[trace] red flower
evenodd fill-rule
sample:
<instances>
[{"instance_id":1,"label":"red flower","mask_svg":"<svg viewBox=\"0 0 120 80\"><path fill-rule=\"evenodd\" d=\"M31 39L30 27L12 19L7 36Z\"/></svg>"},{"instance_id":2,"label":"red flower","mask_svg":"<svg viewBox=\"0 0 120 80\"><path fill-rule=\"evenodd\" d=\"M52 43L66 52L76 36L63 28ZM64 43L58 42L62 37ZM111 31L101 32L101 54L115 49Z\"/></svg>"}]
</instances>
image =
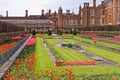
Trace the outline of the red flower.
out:
<instances>
[{"instance_id":1,"label":"red flower","mask_svg":"<svg viewBox=\"0 0 120 80\"><path fill-rule=\"evenodd\" d=\"M16 62L16 65L19 65L19 62Z\"/></svg>"},{"instance_id":2,"label":"red flower","mask_svg":"<svg viewBox=\"0 0 120 80\"><path fill-rule=\"evenodd\" d=\"M59 80L56 78L52 78L52 80Z\"/></svg>"},{"instance_id":3,"label":"red flower","mask_svg":"<svg viewBox=\"0 0 120 80\"><path fill-rule=\"evenodd\" d=\"M116 80L114 77L110 80Z\"/></svg>"},{"instance_id":4,"label":"red flower","mask_svg":"<svg viewBox=\"0 0 120 80\"><path fill-rule=\"evenodd\" d=\"M15 78L9 77L7 78L4 79L6 80L15 80Z\"/></svg>"},{"instance_id":5,"label":"red flower","mask_svg":"<svg viewBox=\"0 0 120 80\"><path fill-rule=\"evenodd\" d=\"M23 64L23 63L22 59L19 63L19 64Z\"/></svg>"}]
</instances>

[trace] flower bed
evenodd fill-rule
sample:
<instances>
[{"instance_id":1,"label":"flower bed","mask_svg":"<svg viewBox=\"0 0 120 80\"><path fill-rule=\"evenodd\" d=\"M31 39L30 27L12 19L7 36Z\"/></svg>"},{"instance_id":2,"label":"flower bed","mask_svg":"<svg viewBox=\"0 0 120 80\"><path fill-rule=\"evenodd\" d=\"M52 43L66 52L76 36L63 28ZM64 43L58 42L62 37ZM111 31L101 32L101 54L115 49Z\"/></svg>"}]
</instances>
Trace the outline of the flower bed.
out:
<instances>
[{"instance_id":1,"label":"flower bed","mask_svg":"<svg viewBox=\"0 0 120 80\"><path fill-rule=\"evenodd\" d=\"M12 54L13 56L14 54L25 42L29 37L30 36L27 37L22 40L15 46L11 49L5 53L3 54L5 55L0 56L0 65L2 65L11 58Z\"/></svg>"},{"instance_id":2,"label":"flower bed","mask_svg":"<svg viewBox=\"0 0 120 80\"><path fill-rule=\"evenodd\" d=\"M94 34L86 33L85 36L88 37L96 37L98 35Z\"/></svg>"},{"instance_id":3,"label":"flower bed","mask_svg":"<svg viewBox=\"0 0 120 80\"><path fill-rule=\"evenodd\" d=\"M20 36L14 36L10 39L14 40L18 40L24 38Z\"/></svg>"},{"instance_id":4,"label":"flower bed","mask_svg":"<svg viewBox=\"0 0 120 80\"><path fill-rule=\"evenodd\" d=\"M119 34L118 36L113 36L113 38L118 39L120 38Z\"/></svg>"},{"instance_id":5,"label":"flower bed","mask_svg":"<svg viewBox=\"0 0 120 80\"><path fill-rule=\"evenodd\" d=\"M36 43L36 38L32 38L34 37L30 38L26 44L26 46L28 46L32 45Z\"/></svg>"},{"instance_id":6,"label":"flower bed","mask_svg":"<svg viewBox=\"0 0 120 80\"><path fill-rule=\"evenodd\" d=\"M10 78L14 78L11 80L20 80L18 79L23 80L25 80L32 79L30 74L28 73L34 74L34 53L32 53L32 54L28 56L25 60L22 60L22 59L15 62L15 63L10 70L9 70L4 74L5 80L9 80ZM22 71L21 72L21 70L22 70ZM28 78L27 79L27 77L28 77Z\"/></svg>"},{"instance_id":7,"label":"flower bed","mask_svg":"<svg viewBox=\"0 0 120 80\"><path fill-rule=\"evenodd\" d=\"M17 43L18 42L13 42L15 43L5 44L1 46L0 47L0 55L4 54L6 52L16 45Z\"/></svg>"},{"instance_id":8,"label":"flower bed","mask_svg":"<svg viewBox=\"0 0 120 80\"><path fill-rule=\"evenodd\" d=\"M64 62L63 64L64 66L68 66L81 65L97 65L97 62L93 60L94 61L76 61Z\"/></svg>"},{"instance_id":9,"label":"flower bed","mask_svg":"<svg viewBox=\"0 0 120 80\"><path fill-rule=\"evenodd\" d=\"M29 35L27 34L22 34L23 37L27 37Z\"/></svg>"},{"instance_id":10,"label":"flower bed","mask_svg":"<svg viewBox=\"0 0 120 80\"><path fill-rule=\"evenodd\" d=\"M116 43L120 44L120 41L118 40L112 40L104 38L93 38L93 40L98 40L103 41Z\"/></svg>"},{"instance_id":11,"label":"flower bed","mask_svg":"<svg viewBox=\"0 0 120 80\"><path fill-rule=\"evenodd\" d=\"M47 70L49 69L36 71L36 75L40 75L36 78L38 79L43 80L74 80L75 73L74 75L73 70L72 68L65 69L59 68L57 69L51 69Z\"/></svg>"},{"instance_id":12,"label":"flower bed","mask_svg":"<svg viewBox=\"0 0 120 80\"><path fill-rule=\"evenodd\" d=\"M27 80L34 79L35 80L36 75L34 73L34 55L35 45L31 45L33 46L25 47L15 62L9 70L7 70L3 77L3 80Z\"/></svg>"}]
</instances>

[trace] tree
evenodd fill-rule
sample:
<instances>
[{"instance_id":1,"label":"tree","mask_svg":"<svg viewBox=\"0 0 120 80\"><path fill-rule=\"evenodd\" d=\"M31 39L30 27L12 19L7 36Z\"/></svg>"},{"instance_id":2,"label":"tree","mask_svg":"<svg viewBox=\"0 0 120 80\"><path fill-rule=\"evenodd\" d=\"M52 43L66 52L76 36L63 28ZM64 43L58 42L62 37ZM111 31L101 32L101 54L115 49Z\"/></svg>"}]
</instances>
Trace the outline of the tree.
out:
<instances>
[{"instance_id":1,"label":"tree","mask_svg":"<svg viewBox=\"0 0 120 80\"><path fill-rule=\"evenodd\" d=\"M73 34L74 35L78 34L77 33L75 28Z\"/></svg>"},{"instance_id":2,"label":"tree","mask_svg":"<svg viewBox=\"0 0 120 80\"><path fill-rule=\"evenodd\" d=\"M59 31L59 35L62 35L62 31Z\"/></svg>"},{"instance_id":3,"label":"tree","mask_svg":"<svg viewBox=\"0 0 120 80\"><path fill-rule=\"evenodd\" d=\"M48 35L52 35L51 29L50 31L48 28Z\"/></svg>"},{"instance_id":4,"label":"tree","mask_svg":"<svg viewBox=\"0 0 120 80\"><path fill-rule=\"evenodd\" d=\"M32 34L35 35L36 35L36 30L33 30Z\"/></svg>"},{"instance_id":5,"label":"tree","mask_svg":"<svg viewBox=\"0 0 120 80\"><path fill-rule=\"evenodd\" d=\"M73 30L71 28L70 33L71 34L73 34Z\"/></svg>"}]
</instances>

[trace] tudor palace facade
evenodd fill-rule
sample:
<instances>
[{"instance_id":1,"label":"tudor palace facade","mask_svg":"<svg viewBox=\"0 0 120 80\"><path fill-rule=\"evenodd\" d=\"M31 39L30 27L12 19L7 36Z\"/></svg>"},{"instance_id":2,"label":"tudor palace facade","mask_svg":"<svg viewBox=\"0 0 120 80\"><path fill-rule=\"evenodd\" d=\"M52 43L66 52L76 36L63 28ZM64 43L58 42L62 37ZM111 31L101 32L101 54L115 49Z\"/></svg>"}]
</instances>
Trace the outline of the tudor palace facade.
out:
<instances>
[{"instance_id":1,"label":"tudor palace facade","mask_svg":"<svg viewBox=\"0 0 120 80\"><path fill-rule=\"evenodd\" d=\"M11 23L19 26L24 28L25 31L30 31L34 29L38 31L39 32L45 32L49 29L53 30L53 31L57 29L64 31L70 31L70 29L74 29L79 30L80 27L85 27L98 26L96 27L107 25L116 25L120 23L120 0L106 0L102 1L100 5L97 6L96 4L96 0L93 0L93 4L91 7L88 2L85 2L83 7L81 6L79 6L79 9L78 14L74 14L76 13L69 11L71 10L66 10L66 13L63 13L63 11L62 7L59 7L57 12L51 13L51 10L50 10L46 13L45 14L43 9L41 12L41 15L28 15L28 10L25 11L25 16L20 17L14 16L16 17L8 16L8 11L6 11L6 16L0 16L0 21Z\"/></svg>"}]
</instances>

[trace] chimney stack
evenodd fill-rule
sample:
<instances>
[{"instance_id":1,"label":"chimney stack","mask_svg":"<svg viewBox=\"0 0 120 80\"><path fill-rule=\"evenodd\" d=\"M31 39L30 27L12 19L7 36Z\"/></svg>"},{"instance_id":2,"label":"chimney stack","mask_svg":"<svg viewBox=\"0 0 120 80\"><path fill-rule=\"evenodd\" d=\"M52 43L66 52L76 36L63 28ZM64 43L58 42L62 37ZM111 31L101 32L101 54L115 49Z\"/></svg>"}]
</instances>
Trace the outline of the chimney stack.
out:
<instances>
[{"instance_id":1,"label":"chimney stack","mask_svg":"<svg viewBox=\"0 0 120 80\"><path fill-rule=\"evenodd\" d=\"M54 13L55 17L56 15L56 10Z\"/></svg>"},{"instance_id":2,"label":"chimney stack","mask_svg":"<svg viewBox=\"0 0 120 80\"><path fill-rule=\"evenodd\" d=\"M104 4L104 1L102 1L102 4Z\"/></svg>"},{"instance_id":3,"label":"chimney stack","mask_svg":"<svg viewBox=\"0 0 120 80\"><path fill-rule=\"evenodd\" d=\"M79 9L80 11L82 8L80 4Z\"/></svg>"},{"instance_id":4,"label":"chimney stack","mask_svg":"<svg viewBox=\"0 0 120 80\"><path fill-rule=\"evenodd\" d=\"M44 16L44 10L42 10L42 16Z\"/></svg>"},{"instance_id":5,"label":"chimney stack","mask_svg":"<svg viewBox=\"0 0 120 80\"><path fill-rule=\"evenodd\" d=\"M86 3L84 3L84 9L86 7Z\"/></svg>"},{"instance_id":6,"label":"chimney stack","mask_svg":"<svg viewBox=\"0 0 120 80\"><path fill-rule=\"evenodd\" d=\"M70 10L66 10L67 15L70 14Z\"/></svg>"},{"instance_id":7,"label":"chimney stack","mask_svg":"<svg viewBox=\"0 0 120 80\"><path fill-rule=\"evenodd\" d=\"M25 10L25 17L28 17L28 10Z\"/></svg>"},{"instance_id":8,"label":"chimney stack","mask_svg":"<svg viewBox=\"0 0 120 80\"><path fill-rule=\"evenodd\" d=\"M86 3L86 6L89 7L89 3Z\"/></svg>"},{"instance_id":9,"label":"chimney stack","mask_svg":"<svg viewBox=\"0 0 120 80\"><path fill-rule=\"evenodd\" d=\"M49 9L49 16L51 13L51 9Z\"/></svg>"},{"instance_id":10,"label":"chimney stack","mask_svg":"<svg viewBox=\"0 0 120 80\"><path fill-rule=\"evenodd\" d=\"M84 3L84 8L85 8L89 7L89 3L87 2Z\"/></svg>"},{"instance_id":11,"label":"chimney stack","mask_svg":"<svg viewBox=\"0 0 120 80\"><path fill-rule=\"evenodd\" d=\"M93 7L96 7L96 0L93 0Z\"/></svg>"},{"instance_id":12,"label":"chimney stack","mask_svg":"<svg viewBox=\"0 0 120 80\"><path fill-rule=\"evenodd\" d=\"M6 11L6 17L8 17L8 11Z\"/></svg>"}]
</instances>

